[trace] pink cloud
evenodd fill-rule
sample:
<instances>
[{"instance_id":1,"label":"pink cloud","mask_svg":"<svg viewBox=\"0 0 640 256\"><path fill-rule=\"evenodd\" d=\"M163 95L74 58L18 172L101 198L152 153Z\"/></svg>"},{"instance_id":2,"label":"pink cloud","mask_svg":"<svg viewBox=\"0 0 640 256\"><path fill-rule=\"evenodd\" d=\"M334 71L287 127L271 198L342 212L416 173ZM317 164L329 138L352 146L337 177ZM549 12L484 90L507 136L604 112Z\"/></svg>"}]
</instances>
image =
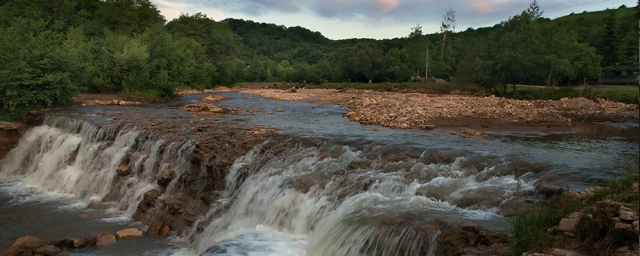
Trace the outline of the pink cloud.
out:
<instances>
[{"instance_id":1,"label":"pink cloud","mask_svg":"<svg viewBox=\"0 0 640 256\"><path fill-rule=\"evenodd\" d=\"M399 4L398 0L375 0L376 4L383 9L383 12L388 12L396 8Z\"/></svg>"}]
</instances>

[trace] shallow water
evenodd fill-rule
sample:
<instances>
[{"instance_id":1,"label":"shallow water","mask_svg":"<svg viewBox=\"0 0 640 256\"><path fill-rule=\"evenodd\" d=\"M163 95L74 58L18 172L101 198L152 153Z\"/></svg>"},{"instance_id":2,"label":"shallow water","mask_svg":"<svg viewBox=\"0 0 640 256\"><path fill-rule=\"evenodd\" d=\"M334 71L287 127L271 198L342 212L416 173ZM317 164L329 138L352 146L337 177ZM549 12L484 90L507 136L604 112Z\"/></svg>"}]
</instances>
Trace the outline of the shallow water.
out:
<instances>
[{"instance_id":1,"label":"shallow water","mask_svg":"<svg viewBox=\"0 0 640 256\"><path fill-rule=\"evenodd\" d=\"M411 247L405 255L412 255L419 250L427 254L436 234L428 230L414 230L435 220L461 224L470 223L499 231L506 230L506 220L495 212L512 196L518 182L512 174L500 170L537 169L521 177L523 189L528 190L537 184L578 190L597 185L638 168L638 123L577 125L574 132L488 132L488 138L465 138L442 131L397 130L354 123L343 117L345 107L297 102L276 101L253 95L250 101L245 94L224 93L229 99L218 104L234 108L273 111L272 115L256 112L221 116L219 122L234 122L278 128L283 132L317 139L321 146L292 148L265 162L260 152L252 152L235 162L229 173L226 189L218 203L228 211L213 221L202 234L158 239L145 238L119 242L115 247L74 251L71 255L198 255L215 244L208 255L351 255L369 254L396 255L388 251ZM148 141L134 150L141 156L135 178L123 191L124 198L102 210L88 210L86 205L105 196L106 187L88 184L94 182L107 185L112 176L103 176L120 163L122 156L118 153L132 150L130 143L137 138L137 128L127 133L110 134L117 143L108 143L98 138L101 132L90 126L62 129L53 123L31 130L32 141L23 141L20 145L36 147L43 153L19 159L32 163L28 168L14 168L10 177L0 177L0 249L5 248L18 237L30 234L49 240L114 231L128 227L146 228L129 220L143 193L154 187L155 169L146 167L145 161L171 166L179 172L186 167L181 159L188 157L194 145L186 142L169 146L171 154L160 155L155 151L160 142ZM187 113L176 108L203 95L194 95L161 105L138 107L111 106L62 109L59 114L100 124L111 121L114 113L138 116L146 121L168 120L176 116L187 117ZM312 186L306 194L289 188L290 180L324 173L344 178L336 179L319 176L314 180L328 182L320 186ZM350 185L364 181L372 180L371 188L366 192L341 198ZM87 156L102 156L69 165L59 159L74 158L73 148L84 148ZM389 219L400 219L409 225L399 230L377 225ZM260 170L240 183L232 178L243 174L246 166L259 166ZM494 162L484 169L468 168L488 159ZM60 151L51 148L56 142L70 150ZM428 162L443 157L453 160L446 163ZM69 179L79 175L86 179L87 184ZM89 219L78 218L79 214L89 214ZM286 113L274 112L277 108L285 109ZM217 122L212 118L205 118L204 122ZM370 241L377 241L378 246L372 246Z\"/></svg>"}]
</instances>

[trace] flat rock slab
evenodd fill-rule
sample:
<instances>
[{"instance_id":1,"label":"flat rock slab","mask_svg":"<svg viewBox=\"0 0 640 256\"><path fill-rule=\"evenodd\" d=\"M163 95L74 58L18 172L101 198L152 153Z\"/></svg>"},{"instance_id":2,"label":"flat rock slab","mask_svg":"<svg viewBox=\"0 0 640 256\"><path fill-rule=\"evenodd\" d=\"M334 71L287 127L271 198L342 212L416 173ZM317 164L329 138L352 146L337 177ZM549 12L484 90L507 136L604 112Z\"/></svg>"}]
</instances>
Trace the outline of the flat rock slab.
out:
<instances>
[{"instance_id":1,"label":"flat rock slab","mask_svg":"<svg viewBox=\"0 0 640 256\"><path fill-rule=\"evenodd\" d=\"M126 239L142 237L142 231L141 231L136 228L130 228L122 230L121 230L115 233L116 238L121 239Z\"/></svg>"}]
</instances>

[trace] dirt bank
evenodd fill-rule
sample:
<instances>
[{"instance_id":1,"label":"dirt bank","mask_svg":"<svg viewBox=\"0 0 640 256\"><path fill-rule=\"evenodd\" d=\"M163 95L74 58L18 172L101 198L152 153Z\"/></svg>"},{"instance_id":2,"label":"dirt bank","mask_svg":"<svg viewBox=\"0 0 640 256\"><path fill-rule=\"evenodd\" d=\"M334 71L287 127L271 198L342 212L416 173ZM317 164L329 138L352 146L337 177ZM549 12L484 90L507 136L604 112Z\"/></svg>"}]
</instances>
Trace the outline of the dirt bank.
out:
<instances>
[{"instance_id":1,"label":"dirt bank","mask_svg":"<svg viewBox=\"0 0 640 256\"><path fill-rule=\"evenodd\" d=\"M630 112L638 110L639 106L602 100L595 101L584 98L570 99L565 99L557 101L549 100L518 100L491 96L451 95L416 93L404 93L368 90L299 89L294 91L290 90L264 89L239 89L240 93L255 94L272 99L288 101L309 100L315 103L344 105L348 107L347 117L354 122L402 129L421 128L430 128L434 126L451 127L463 127L482 130L509 129L516 127L532 127L557 128L566 127L577 122L596 122L638 120L637 116L633 116Z\"/></svg>"},{"instance_id":2,"label":"dirt bank","mask_svg":"<svg viewBox=\"0 0 640 256\"><path fill-rule=\"evenodd\" d=\"M80 103L83 106L89 106L112 105L139 105L149 103L159 103L163 101L161 99L145 96L132 95L110 94L76 94L72 97L72 101Z\"/></svg>"},{"instance_id":3,"label":"dirt bank","mask_svg":"<svg viewBox=\"0 0 640 256\"><path fill-rule=\"evenodd\" d=\"M0 121L0 159L3 159L9 151L15 147L23 133L27 128L24 124L18 123L4 122Z\"/></svg>"}]
</instances>

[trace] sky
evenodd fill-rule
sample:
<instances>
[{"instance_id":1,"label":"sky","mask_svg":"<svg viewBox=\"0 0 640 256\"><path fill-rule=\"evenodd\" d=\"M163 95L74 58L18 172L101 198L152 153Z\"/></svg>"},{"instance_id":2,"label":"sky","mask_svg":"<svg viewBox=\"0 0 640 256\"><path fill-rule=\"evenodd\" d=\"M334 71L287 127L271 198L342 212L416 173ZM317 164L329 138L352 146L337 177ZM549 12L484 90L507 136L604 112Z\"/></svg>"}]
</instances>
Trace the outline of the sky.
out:
<instances>
[{"instance_id":1,"label":"sky","mask_svg":"<svg viewBox=\"0 0 640 256\"><path fill-rule=\"evenodd\" d=\"M178 17L183 13L194 14L200 12L217 21L233 18L284 25L288 27L299 26L318 32L331 39L364 38L386 39L407 36L418 22L426 33L438 32L443 15L451 8L456 11L456 31L463 31L470 27L474 28L492 26L526 9L532 0L151 0L169 21ZM623 4L630 7L638 5L636 0L538 0L538 4L545 12L543 16L551 19L575 12L603 10L609 8L617 8Z\"/></svg>"}]
</instances>

